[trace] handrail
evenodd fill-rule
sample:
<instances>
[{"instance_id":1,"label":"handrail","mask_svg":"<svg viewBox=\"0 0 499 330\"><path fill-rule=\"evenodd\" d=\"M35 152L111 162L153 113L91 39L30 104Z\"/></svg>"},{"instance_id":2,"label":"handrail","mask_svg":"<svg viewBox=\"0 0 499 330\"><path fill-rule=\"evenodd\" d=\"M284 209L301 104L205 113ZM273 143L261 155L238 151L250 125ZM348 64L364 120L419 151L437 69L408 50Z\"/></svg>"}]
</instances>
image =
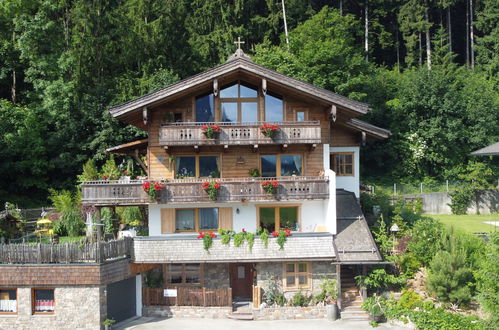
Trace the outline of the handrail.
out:
<instances>
[{"instance_id":1,"label":"handrail","mask_svg":"<svg viewBox=\"0 0 499 330\"><path fill-rule=\"evenodd\" d=\"M315 120L309 121L303 121L281 122L268 122L264 121L248 122L175 122L161 123L161 127L187 127L191 126L196 127L201 127L205 125L214 125L224 127L236 127L261 126L264 124L277 124L282 127L293 126L319 126L321 121Z\"/></svg>"},{"instance_id":2,"label":"handrail","mask_svg":"<svg viewBox=\"0 0 499 330\"><path fill-rule=\"evenodd\" d=\"M282 177L244 177L222 178L194 178L172 179L158 178L160 179L147 179L125 180L101 180L85 181L82 185L131 185L142 184L149 181L156 181L165 184L177 184L200 183L211 181L216 181L222 183L235 183L256 182L260 182L272 180L277 180L280 184L281 182L324 181L328 181L328 177L324 176L284 176Z\"/></svg>"}]
</instances>

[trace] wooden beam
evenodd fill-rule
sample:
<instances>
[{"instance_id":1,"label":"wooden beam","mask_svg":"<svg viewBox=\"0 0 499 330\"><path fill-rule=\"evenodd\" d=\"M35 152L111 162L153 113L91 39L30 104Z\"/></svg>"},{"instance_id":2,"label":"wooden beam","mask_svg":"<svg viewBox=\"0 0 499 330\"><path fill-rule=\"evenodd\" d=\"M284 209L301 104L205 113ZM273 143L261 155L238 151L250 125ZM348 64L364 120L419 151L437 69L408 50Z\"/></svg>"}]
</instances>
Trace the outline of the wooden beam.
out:
<instances>
[{"instance_id":1,"label":"wooden beam","mask_svg":"<svg viewBox=\"0 0 499 330\"><path fill-rule=\"evenodd\" d=\"M148 119L148 109L147 107L143 107L142 112L142 117L144 125L147 125Z\"/></svg>"},{"instance_id":2,"label":"wooden beam","mask_svg":"<svg viewBox=\"0 0 499 330\"><path fill-rule=\"evenodd\" d=\"M148 174L148 170L147 167L142 161L139 156L139 150L135 148L134 153L132 156L136 162L140 165L143 170Z\"/></svg>"},{"instance_id":3,"label":"wooden beam","mask_svg":"<svg viewBox=\"0 0 499 330\"><path fill-rule=\"evenodd\" d=\"M199 153L200 151L199 146L198 145L194 145L194 147L195 153Z\"/></svg>"},{"instance_id":4,"label":"wooden beam","mask_svg":"<svg viewBox=\"0 0 499 330\"><path fill-rule=\"evenodd\" d=\"M262 79L262 92L263 96L265 96L267 92L267 83L266 79Z\"/></svg>"},{"instance_id":5,"label":"wooden beam","mask_svg":"<svg viewBox=\"0 0 499 330\"><path fill-rule=\"evenodd\" d=\"M252 150L252 152L256 152L258 149L258 144L254 144Z\"/></svg>"},{"instance_id":6,"label":"wooden beam","mask_svg":"<svg viewBox=\"0 0 499 330\"><path fill-rule=\"evenodd\" d=\"M314 151L316 149L317 145L318 144L311 144L310 147L310 151Z\"/></svg>"},{"instance_id":7,"label":"wooden beam","mask_svg":"<svg viewBox=\"0 0 499 330\"><path fill-rule=\"evenodd\" d=\"M219 89L218 79L214 79L213 82L213 93L215 97L218 95Z\"/></svg>"},{"instance_id":8,"label":"wooden beam","mask_svg":"<svg viewBox=\"0 0 499 330\"><path fill-rule=\"evenodd\" d=\"M365 146L366 144L366 132L362 131L361 134L361 140L362 146Z\"/></svg>"},{"instance_id":9,"label":"wooden beam","mask_svg":"<svg viewBox=\"0 0 499 330\"><path fill-rule=\"evenodd\" d=\"M333 104L331 107L331 112L330 110L331 117L334 123L336 121L337 117L337 109L336 105Z\"/></svg>"}]
</instances>

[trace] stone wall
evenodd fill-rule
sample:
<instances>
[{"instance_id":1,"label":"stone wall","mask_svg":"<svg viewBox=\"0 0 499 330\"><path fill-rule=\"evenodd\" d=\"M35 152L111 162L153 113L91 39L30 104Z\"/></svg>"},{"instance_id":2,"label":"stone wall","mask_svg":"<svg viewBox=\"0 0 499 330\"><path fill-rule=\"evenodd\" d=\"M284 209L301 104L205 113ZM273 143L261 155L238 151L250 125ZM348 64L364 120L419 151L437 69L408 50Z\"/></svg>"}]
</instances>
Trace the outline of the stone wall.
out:
<instances>
[{"instance_id":1,"label":"stone wall","mask_svg":"<svg viewBox=\"0 0 499 330\"><path fill-rule=\"evenodd\" d=\"M253 310L254 320L280 320L303 319L320 319L326 317L326 308L322 306L312 306L308 307L275 307L255 309Z\"/></svg>"},{"instance_id":2,"label":"stone wall","mask_svg":"<svg viewBox=\"0 0 499 330\"><path fill-rule=\"evenodd\" d=\"M143 316L148 317L157 317L180 318L210 318L215 319L226 318L232 311L232 307L201 307L179 306L143 306Z\"/></svg>"},{"instance_id":3,"label":"stone wall","mask_svg":"<svg viewBox=\"0 0 499 330\"><path fill-rule=\"evenodd\" d=\"M104 291L104 287L96 286L91 287L57 287L54 292L55 306L55 312L51 315L32 315L32 309L31 288L17 288L18 311L17 315L0 315L0 328L5 329L27 330L35 329L39 330L68 329L100 329L105 316L102 312L101 301Z\"/></svg>"},{"instance_id":4,"label":"stone wall","mask_svg":"<svg viewBox=\"0 0 499 330\"><path fill-rule=\"evenodd\" d=\"M204 286L208 288L230 288L229 263L219 263L215 264L209 263L204 265Z\"/></svg>"},{"instance_id":5,"label":"stone wall","mask_svg":"<svg viewBox=\"0 0 499 330\"><path fill-rule=\"evenodd\" d=\"M312 282L310 288L307 290L302 290L303 294L311 294L315 295L321 292L320 286L324 278L336 278L336 267L329 262L311 262L311 276ZM256 265L257 275L257 285L265 290L268 286L269 282L269 276L276 277L279 281L282 289L283 281L282 283L284 268L283 263L274 262L272 263L259 263ZM287 299L290 299L298 291L294 290L287 290L284 294Z\"/></svg>"}]
</instances>

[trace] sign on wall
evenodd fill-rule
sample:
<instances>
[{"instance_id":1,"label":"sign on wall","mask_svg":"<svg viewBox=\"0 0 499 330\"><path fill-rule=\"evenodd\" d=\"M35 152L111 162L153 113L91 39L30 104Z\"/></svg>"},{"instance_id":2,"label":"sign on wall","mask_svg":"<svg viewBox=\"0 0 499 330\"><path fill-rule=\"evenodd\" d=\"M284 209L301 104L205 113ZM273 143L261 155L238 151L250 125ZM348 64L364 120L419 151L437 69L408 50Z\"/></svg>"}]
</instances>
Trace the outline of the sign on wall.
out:
<instances>
[{"instance_id":1,"label":"sign on wall","mask_svg":"<svg viewBox=\"0 0 499 330\"><path fill-rule=\"evenodd\" d=\"M165 289L164 292L164 297L177 297L177 289Z\"/></svg>"}]
</instances>

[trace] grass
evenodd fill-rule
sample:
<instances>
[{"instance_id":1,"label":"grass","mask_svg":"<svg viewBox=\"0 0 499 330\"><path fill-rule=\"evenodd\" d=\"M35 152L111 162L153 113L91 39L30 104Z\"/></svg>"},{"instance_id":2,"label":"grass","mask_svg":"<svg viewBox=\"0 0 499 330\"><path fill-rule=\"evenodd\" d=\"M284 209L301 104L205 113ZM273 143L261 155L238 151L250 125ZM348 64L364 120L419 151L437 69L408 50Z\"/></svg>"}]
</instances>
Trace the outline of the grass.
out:
<instances>
[{"instance_id":1,"label":"grass","mask_svg":"<svg viewBox=\"0 0 499 330\"><path fill-rule=\"evenodd\" d=\"M435 215L427 214L427 216L431 217L441 222L445 225L449 227L453 226L456 229L460 229L469 232L491 232L499 229L499 227L483 223L485 221L499 221L499 214L481 215L470 214L464 215Z\"/></svg>"}]
</instances>

